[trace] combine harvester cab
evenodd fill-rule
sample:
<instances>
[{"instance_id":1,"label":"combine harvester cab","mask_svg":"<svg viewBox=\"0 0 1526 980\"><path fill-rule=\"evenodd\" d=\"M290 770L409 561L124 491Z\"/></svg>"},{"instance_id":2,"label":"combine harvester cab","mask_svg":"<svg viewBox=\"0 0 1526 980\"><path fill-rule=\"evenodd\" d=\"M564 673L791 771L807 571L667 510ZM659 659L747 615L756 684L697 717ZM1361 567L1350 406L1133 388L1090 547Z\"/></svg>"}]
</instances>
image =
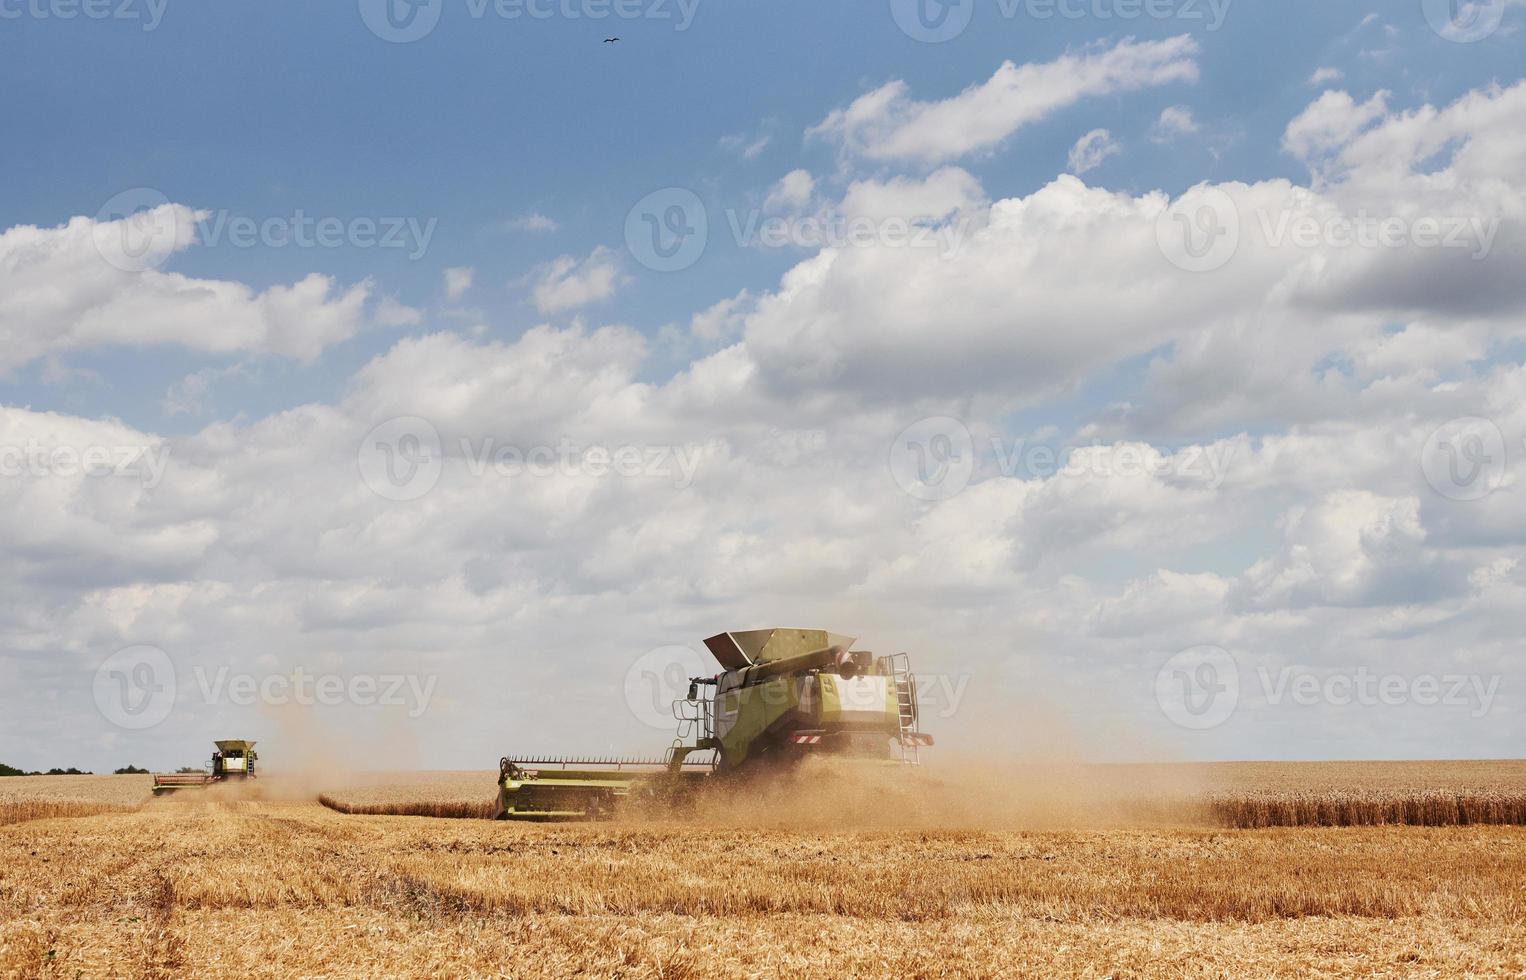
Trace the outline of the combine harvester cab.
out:
<instances>
[{"instance_id":1,"label":"combine harvester cab","mask_svg":"<svg viewBox=\"0 0 1526 980\"><path fill-rule=\"evenodd\" d=\"M593 819L608 816L621 800L636 796L663 799L681 798L697 779L722 777L790 766L813 754L827 753L916 766L921 748L933 744L930 736L920 732L916 685L906 653L880 657L851 649L854 638L822 630L778 628L721 633L704 642L723 670L714 676L692 678L687 697L673 703L679 734L664 760L501 758L497 815L499 819Z\"/></svg>"},{"instance_id":2,"label":"combine harvester cab","mask_svg":"<svg viewBox=\"0 0 1526 980\"><path fill-rule=\"evenodd\" d=\"M214 742L216 750L203 772L160 774L154 776L153 791L157 796L189 788L204 788L215 783L231 780L241 781L254 778L258 756L254 749L255 742L251 740L221 740Z\"/></svg>"}]
</instances>

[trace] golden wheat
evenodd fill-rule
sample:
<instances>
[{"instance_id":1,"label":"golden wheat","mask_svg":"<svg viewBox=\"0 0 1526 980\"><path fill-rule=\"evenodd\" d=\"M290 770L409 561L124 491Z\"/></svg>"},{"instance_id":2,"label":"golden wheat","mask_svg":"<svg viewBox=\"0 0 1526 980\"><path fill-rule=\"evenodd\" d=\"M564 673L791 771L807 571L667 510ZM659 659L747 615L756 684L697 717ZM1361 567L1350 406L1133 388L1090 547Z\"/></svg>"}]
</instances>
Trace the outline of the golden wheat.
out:
<instances>
[{"instance_id":1,"label":"golden wheat","mask_svg":"<svg viewBox=\"0 0 1526 980\"><path fill-rule=\"evenodd\" d=\"M1373 826L1377 825L1454 826L1493 824L1526 824L1526 794L1426 792L1380 793L1369 792L1308 794L1266 793L1235 797L1214 797L1207 804L1215 820L1228 827L1246 828L1318 826Z\"/></svg>"},{"instance_id":2,"label":"golden wheat","mask_svg":"<svg viewBox=\"0 0 1526 980\"><path fill-rule=\"evenodd\" d=\"M1364 826L1381 825L1454 826L1480 824L1526 824L1526 762L1518 760L1484 761L1436 762L1231 763L1194 766L1202 787L1198 794L1211 820L1224 826L1240 828L1283 826Z\"/></svg>"},{"instance_id":3,"label":"golden wheat","mask_svg":"<svg viewBox=\"0 0 1526 980\"><path fill-rule=\"evenodd\" d=\"M30 820L131 811L144 803L151 794L151 777L137 775L114 776L47 776L5 777L0 780L0 826Z\"/></svg>"},{"instance_id":4,"label":"golden wheat","mask_svg":"<svg viewBox=\"0 0 1526 980\"><path fill-rule=\"evenodd\" d=\"M0 977L589 975L622 977L1034 975L1191 976L1519 975L1526 967L1526 830L1510 827L1359 827L1243 831L1182 828L1050 831L787 829L672 822L554 825L346 816L310 803L222 799L215 793L153 801L137 813L0 828Z\"/></svg>"},{"instance_id":5,"label":"golden wheat","mask_svg":"<svg viewBox=\"0 0 1526 980\"><path fill-rule=\"evenodd\" d=\"M797 778L749 788L726 784L707 789L683 811L691 819L725 826L741 822L785 827L834 826L845 812L854 813L857 826L1023 828L1181 824L1229 827L1526 824L1526 762L1228 763L1213 764L979 767L933 766L892 781L823 759ZM323 805L345 814L485 818L495 811L493 773L399 773L318 796ZM662 820L672 813L660 810L625 815Z\"/></svg>"},{"instance_id":6,"label":"golden wheat","mask_svg":"<svg viewBox=\"0 0 1526 980\"><path fill-rule=\"evenodd\" d=\"M352 785L342 788L326 788L317 798L321 804L338 812L355 815L422 816L446 818L489 818L495 809L496 773L425 772L409 774L390 774L352 781Z\"/></svg>"},{"instance_id":7,"label":"golden wheat","mask_svg":"<svg viewBox=\"0 0 1526 980\"><path fill-rule=\"evenodd\" d=\"M469 801L451 800L416 800L393 802L380 802L358 803L344 801L328 794L319 794L318 801L324 806L341 813L353 815L396 816L420 816L455 819L483 819L492 817L495 807L494 800Z\"/></svg>"}]
</instances>

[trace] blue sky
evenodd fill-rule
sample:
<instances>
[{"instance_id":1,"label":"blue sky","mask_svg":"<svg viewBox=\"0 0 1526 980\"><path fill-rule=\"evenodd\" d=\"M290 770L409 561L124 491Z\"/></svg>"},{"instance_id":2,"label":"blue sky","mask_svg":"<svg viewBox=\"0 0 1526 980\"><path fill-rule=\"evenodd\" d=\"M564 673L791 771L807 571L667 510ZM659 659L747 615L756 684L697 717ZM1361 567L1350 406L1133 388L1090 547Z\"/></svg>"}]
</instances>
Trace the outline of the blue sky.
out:
<instances>
[{"instance_id":1,"label":"blue sky","mask_svg":"<svg viewBox=\"0 0 1526 980\"><path fill-rule=\"evenodd\" d=\"M259 289L319 270L345 283L373 277L379 289L421 309L440 302L442 267L475 266L480 278L471 298L495 336L512 337L543 319L526 301L525 270L556 255L620 243L625 214L645 192L668 185L693 188L712 209L753 207L771 182L795 167L831 173L834 148L802 135L831 109L886 81L901 78L922 98L950 97L1007 61L1044 61L1089 44L1191 33L1202 41L1199 82L1125 93L1064 109L968 165L995 198L1028 193L1065 168L1065 153L1079 134L1099 125L1131 141L1129 156L1106 161L1089 179L1120 190L1177 192L1201 180L1297 176L1301 167L1279 150L1282 124L1307 103L1314 69L1338 66L1355 94L1392 88L1396 105L1443 101L1512 72L1520 52L1512 38L1467 45L1440 43L1427 28L1420 5L1229 3L1215 31L1212 7L1183 3L1172 19L1004 16L996 3L977 3L971 25L952 41L924 45L901 33L887 5L701 3L682 32L677 5L642 6L670 17L602 20L474 17L466 0L444 0L438 27L416 43L388 44L367 31L355 4L168 3L155 29L148 4L126 8L134 20L20 17L0 35L0 75L9 91L27 93L0 106L7 190L0 202L3 224L56 225L128 188L150 187L191 206L249 216L401 216L438 224L425 250L202 247L176 255L170 268L189 275L237 279ZM713 235L701 263L681 274L640 276L605 315L650 334L744 288L766 289L801 253L741 248L727 235ZM195 359L155 351L87 353L77 364L102 376L98 384L65 394L38 380L39 366L0 382L0 395L14 402L117 414L130 422L182 429L197 420L161 417L160 395ZM243 405L267 410L332 396L351 370L395 341L397 330L355 338L310 368L267 364L238 393ZM1197 145L1154 145L1144 138L1161 108L1184 101L1213 136ZM528 213L546 214L561 226L553 234L516 232L507 224ZM769 141L752 160L722 146L724 137Z\"/></svg>"},{"instance_id":2,"label":"blue sky","mask_svg":"<svg viewBox=\"0 0 1526 980\"><path fill-rule=\"evenodd\" d=\"M420 39L391 44L366 26L381 0L311 4L126 0L123 18L66 17L71 0L0 0L0 233L0 453L9 445L161 445L176 463L162 484L142 488L48 476L0 477L10 545L0 557L0 681L33 683L52 705L88 708L92 670L116 649L164 648L180 677L180 712L146 734L102 723L50 744L63 725L17 714L0 760L31 765L137 750L146 759L210 724L261 724L259 711L193 701L195 668L430 671L445 708L401 726L419 763L471 766L462 735L533 730L591 750L652 736L624 715L581 730L554 708L553 690L598 713L635 656L726 628L767 624L841 628L888 647L927 648L932 669L1020 699L1037 689L1081 709L1076 728L1127 731L1142 754L1198 758L1504 754L1521 732L1517 600L1526 594L1517 451L1473 453L1478 432L1523 447L1522 385L1522 4L1497 0L1466 8L1493 28L1463 44L1431 27L1443 4L1171 2L1150 18L1128 0L1017 4L980 0L957 37L927 44L902 29L909 2L720 4L641 3L637 18L473 16L474 0L433 0L439 23ZM1502 679L1489 713L1255 704L1208 734L1177 723L1150 690L1175 653L1208 643L1230 651L1249 690L1256 665L1338 674L1361 667ZM675 488L578 476L529 482L474 473L455 438L478 445L558 440L704 450L698 480ZM763 247L734 239L732 217L802 221L843 212L960 232L960 248L935 260L897 246ZM1417 244L1377 248L1261 240L1275 217L1318 226L1368 215L1488 223L1486 255ZM366 484L366 439L396 419L422 419L445 445L439 489L399 502ZM709 222L704 254L680 271L654 271L626 243L644 197L671 187L695 194ZM196 231L146 271L118 269L92 236L117 233L107 202L142 191ZM421 232L400 248L233 242L230 221L284 222L398 221ZM974 466L951 491L897 485L896 438L928 427L970 440ZM1236 254L1196 272L1160 238L1174 215L1227 207L1240 217ZM1082 451L1078 471L1003 467L1003 458L1034 444ZM1457 446L1492 467L1485 493L1436 483ZM1135 451L1155 455L1148 476L1116 468ZM532 677L493 701L481 680ZM1085 140L1104 151L1093 167L1076 163ZM1225 472L1193 469L1202 452Z\"/></svg>"}]
</instances>

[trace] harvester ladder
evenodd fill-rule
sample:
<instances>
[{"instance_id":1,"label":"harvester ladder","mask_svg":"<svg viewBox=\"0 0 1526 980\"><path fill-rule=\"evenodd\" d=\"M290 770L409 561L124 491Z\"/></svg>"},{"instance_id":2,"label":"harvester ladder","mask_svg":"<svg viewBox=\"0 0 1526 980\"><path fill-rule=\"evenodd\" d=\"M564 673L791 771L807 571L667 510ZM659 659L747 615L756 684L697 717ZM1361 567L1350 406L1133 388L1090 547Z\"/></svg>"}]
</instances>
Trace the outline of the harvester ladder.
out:
<instances>
[{"instance_id":1,"label":"harvester ladder","mask_svg":"<svg viewBox=\"0 0 1526 980\"><path fill-rule=\"evenodd\" d=\"M713 745L715 722L713 700L703 697L698 697L691 699L685 698L673 700L672 707L673 713L678 722L677 735L669 749L669 759L676 752L685 748L708 747ZM719 765L719 753L710 748L701 748L700 751L711 751L711 756L705 764L713 768ZM691 766L697 763L684 763Z\"/></svg>"},{"instance_id":2,"label":"harvester ladder","mask_svg":"<svg viewBox=\"0 0 1526 980\"><path fill-rule=\"evenodd\" d=\"M888 657L890 664L898 702L900 745L903 763L914 765L919 764L919 740L915 737L919 730L919 716L915 677L910 671L908 653L899 653Z\"/></svg>"}]
</instances>

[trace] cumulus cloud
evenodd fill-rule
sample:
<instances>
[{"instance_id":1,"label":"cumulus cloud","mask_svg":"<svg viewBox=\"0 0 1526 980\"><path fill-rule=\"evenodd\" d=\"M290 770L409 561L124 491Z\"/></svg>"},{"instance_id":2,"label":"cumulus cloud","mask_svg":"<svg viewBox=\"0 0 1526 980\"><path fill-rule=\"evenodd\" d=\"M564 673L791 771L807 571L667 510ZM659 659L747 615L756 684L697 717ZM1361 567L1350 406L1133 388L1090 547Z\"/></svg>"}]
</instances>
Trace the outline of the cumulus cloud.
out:
<instances>
[{"instance_id":1,"label":"cumulus cloud","mask_svg":"<svg viewBox=\"0 0 1526 980\"><path fill-rule=\"evenodd\" d=\"M1359 105L1347 92L1331 90L1324 93L1286 126L1282 145L1286 151L1305 161L1312 161L1320 155L1348 145L1357 133L1386 115L1388 92L1380 91Z\"/></svg>"},{"instance_id":2,"label":"cumulus cloud","mask_svg":"<svg viewBox=\"0 0 1526 980\"><path fill-rule=\"evenodd\" d=\"M1051 392L1110 359L1151 350L1197 315L1208 315L1233 287L1212 277L1176 282L1154 242L1155 219L1167 203L1161 194L1137 198L1089 187L1067 175L1026 197L992 203L963 239L954 262L938 247L840 248L826 251L791 270L775 294L762 298L748 322L747 349L762 375L781 388L833 390L871 399L904 397L907 388L936 395L1007 391L1020 400ZM969 194L942 198L945 205L967 202ZM1086 278L1074 275L1083 266L1091 271Z\"/></svg>"},{"instance_id":3,"label":"cumulus cloud","mask_svg":"<svg viewBox=\"0 0 1526 980\"><path fill-rule=\"evenodd\" d=\"M588 305L610 297L624 280L618 253L600 245L582 260L569 255L564 255L541 267L533 274L532 298L540 313L555 313Z\"/></svg>"},{"instance_id":4,"label":"cumulus cloud","mask_svg":"<svg viewBox=\"0 0 1526 980\"><path fill-rule=\"evenodd\" d=\"M1152 129L1151 138L1158 143L1168 143L1182 136L1197 133L1200 128L1190 109L1185 106L1177 105L1168 107L1162 111Z\"/></svg>"},{"instance_id":5,"label":"cumulus cloud","mask_svg":"<svg viewBox=\"0 0 1526 980\"><path fill-rule=\"evenodd\" d=\"M1119 153L1121 148L1106 129L1099 128L1090 131L1077 140L1068 154L1068 165L1071 172L1079 176L1097 167L1108 157Z\"/></svg>"},{"instance_id":6,"label":"cumulus cloud","mask_svg":"<svg viewBox=\"0 0 1526 980\"><path fill-rule=\"evenodd\" d=\"M1076 384L1105 363L1158 350L1154 410L1217 401L1222 425L1263 412L1320 411L1340 375L1312 370L1336 342L1366 343L1393 322L1487 318L1497 335L1518 333L1523 297L1504 269L1523 244L1519 229L1521 152L1509 136L1526 101L1526 87L1470 93L1447 108L1384 115L1380 98L1369 108L1329 113L1329 92L1289 124L1289 146L1318 146L1322 178L1306 187L1282 179L1206 186L1189 192L1185 202L1223 201L1238 222L1235 251L1210 275L1186 271L1171 262L1170 235L1180 233L1162 193L1112 193L1065 175L1028 195L979 206L953 262L937 248L832 248L795 267L748 318L747 349L760 378L782 390L830 389L870 399L914 390L936 395L987 394L1018 404ZM1373 239L1375 217L1404 233L1381 242ZM869 184L893 199L903 180ZM1328 318L1319 332L1296 328L1315 315ZM1291 376L1307 396L1290 400L1285 394ZM958 194L967 208L978 192Z\"/></svg>"},{"instance_id":7,"label":"cumulus cloud","mask_svg":"<svg viewBox=\"0 0 1526 980\"><path fill-rule=\"evenodd\" d=\"M911 649L922 672L974 673L994 717L1085 690L1087 714L1127 719L1130 747L1178 737L1152 700L1156 672L1172 651L1212 642L1242 658L1248 712L1216 732L1210 754L1254 756L1270 743L1319 753L1339 714L1276 710L1252 696L1257 668L1285 665L1507 676L1488 715L1367 711L1342 744L1349 753L1506 753L1523 738L1517 620L1526 591L1519 445L1526 434L1526 368L1490 360L1520 328L1520 289L1438 288L1462 269L1445 249L1270 242L1261 215L1333 219L1407 199L1436 214L1521 215L1520 87L1470 93L1453 104L1299 128L1292 141L1322 162L1317 178L1199 185L1184 196L1193 205L1222 193L1240 215L1240 245L1220 268L1196 273L1173 265L1161 236L1176 229L1164 192L1111 192L1063 175L1022 196L990 201L973 176L957 167L850 183L837 207L864 216L923 212L970 219L968 239L954 253L883 242L830 245L802 259L770 289L743 292L698 312L690 327L706 352L667 372L642 334L623 327L539 326L508 342L438 331L399 340L359 369L341 395L168 438L112 421L0 407L0 465L17 465L3 447L69 448L56 465L103 445L152 450L169 461L156 482L130 473L88 476L29 464L0 481L0 669L19 689L60 691L58 704L21 704L0 726L22 761L87 761L102 734L89 689L90 670L116 646L152 641L171 650L183 672L272 656L281 670L317 663L438 675L441 699L420 723L385 726L436 765L477 766L529 738L571 752L666 743L620 708L619 680L646 650L728 627L790 620L858 631L867 649ZM908 493L887 460L910 425L930 416L958 417L973 451L968 485L931 500ZM1459 501L1424 463L1442 425L1465 414L1489 418L1511 450L1495 462L1498 491ZM438 482L419 498L400 502L374 491L358 463L396 419L425 421L438 440ZM1014 408L1076 393L1125 364L1144 364L1130 402L1038 434L1013 430ZM541 270L536 301L569 310L599 291L588 271L615 262L600 250ZM211 725L259 719L190 698L151 740L164 753ZM582 466L587 448L626 446L661 465L623 477ZM937 720L940 745L988 744L989 732L957 715ZM1463 261L1510 283L1508 252ZM524 454L540 446L562 463L529 474ZM502 720L502 745L482 745L483 717Z\"/></svg>"},{"instance_id":8,"label":"cumulus cloud","mask_svg":"<svg viewBox=\"0 0 1526 980\"><path fill-rule=\"evenodd\" d=\"M413 326L423 322L423 313L419 310L402 303L390 296L383 296L376 304L371 320L377 325L385 327Z\"/></svg>"},{"instance_id":9,"label":"cumulus cloud","mask_svg":"<svg viewBox=\"0 0 1526 980\"><path fill-rule=\"evenodd\" d=\"M473 284L475 271L472 267L451 267L444 270L444 285L447 299L452 302L458 301Z\"/></svg>"},{"instance_id":10,"label":"cumulus cloud","mask_svg":"<svg viewBox=\"0 0 1526 980\"><path fill-rule=\"evenodd\" d=\"M1366 490L1337 491L1294 508L1278 520L1285 539L1279 552L1249 567L1231 597L1237 603L1260 609L1274 609L1337 605L1394 606L1446 600L1467 589L1468 564L1461 560L1448 562L1427 546L1417 498L1387 498Z\"/></svg>"},{"instance_id":11,"label":"cumulus cloud","mask_svg":"<svg viewBox=\"0 0 1526 980\"><path fill-rule=\"evenodd\" d=\"M187 375L170 387L161 402L161 408L167 416L183 415L201 415L208 411L215 386L226 379L251 376L248 368L241 364L218 368L205 368Z\"/></svg>"},{"instance_id":12,"label":"cumulus cloud","mask_svg":"<svg viewBox=\"0 0 1526 980\"><path fill-rule=\"evenodd\" d=\"M873 160L908 160L931 165L993 148L1016 131L1082 99L1197 79L1196 42L1188 35L1163 40L1142 42L1126 39L1109 48L1090 48L1046 63L1018 65L1005 61L989 79L943 101L925 102L913 99L905 82L894 80L857 98L849 106L833 111L808 133L838 143L847 153Z\"/></svg>"},{"instance_id":13,"label":"cumulus cloud","mask_svg":"<svg viewBox=\"0 0 1526 980\"><path fill-rule=\"evenodd\" d=\"M568 752L658 738L618 710L618 688L588 698L586 717L538 692L572 690L579 675L620 676L645 650L729 625L771 622L784 607L798 620L844 625L875 645L913 649L922 671L975 670L986 693L1022 703L1022 688L1055 667L1054 650L1115 678L1111 690L1148 690L1158 657L1206 641L1270 662L1291 654L1304 663L1388 665L1422 654L1437 642L1491 671L1505 664L1491 632L1512 621L1523 586L1509 548L1472 546L1428 527L1422 495L1434 498L1414 465L1426 428L1384 419L1278 440L1167 449L1127 440L1063 450L1053 469L1015 470L985 440L1000 430L977 426L981 469L964 493L926 505L902 492L883 465L887 448L917 410L831 407L758 393L741 377L695 367L658 385L640 380L650 353L637 333L539 327L513 343L475 342L447 332L403 340L362 369L345 398L167 440L120 425L14 410L0 411L0 444L160 446L170 462L164 481L36 475L1 483L7 650L21 680L35 680L53 663L88 668L116 646L148 640L171 650L186 675L274 650L279 670L331 658L346 670L435 672L446 700L416 724L389 724L427 757L467 766L482 747L468 737L485 714L513 710L512 740L538 731ZM372 492L355 463L378 423L401 415L429 419L444 453L440 483L422 499L397 504ZM660 470L624 478L553 466L538 475L493 466L497 450L566 445L691 450L699 464L686 485ZM165 751L226 709L190 701L158 737ZM1237 571L1196 568L1204 549L1238 537L1253 543ZM19 751L31 751L41 717L25 708L0 724ZM1516 736L1506 713L1463 733L1471 744L1503 745ZM66 753L92 726L75 724L47 749ZM1367 739L1389 737L1400 723L1373 717ZM1225 742L1251 752L1266 725ZM1209 450L1227 466L1219 480L1197 460ZM939 720L946 743L961 744L958 718ZM621 642L598 641L609 620L621 623ZM1417 404L1432 418L1451 410L1445 402ZM59 684L87 709L90 691ZM1008 684L999 664L1022 665ZM1096 571L1123 565L1121 580Z\"/></svg>"},{"instance_id":14,"label":"cumulus cloud","mask_svg":"<svg viewBox=\"0 0 1526 980\"><path fill-rule=\"evenodd\" d=\"M989 203L978 180L967 171L957 167L943 167L921 178L899 176L887 179L867 179L852 181L835 209L845 216L867 218L879 221L895 218L918 223L935 223L954 215L967 214Z\"/></svg>"},{"instance_id":15,"label":"cumulus cloud","mask_svg":"<svg viewBox=\"0 0 1526 980\"><path fill-rule=\"evenodd\" d=\"M743 318L753 299L749 291L744 289L735 296L724 299L694 315L691 320L690 331L694 336L708 342L732 339L740 333L744 323Z\"/></svg>"},{"instance_id":16,"label":"cumulus cloud","mask_svg":"<svg viewBox=\"0 0 1526 980\"><path fill-rule=\"evenodd\" d=\"M170 344L208 353L269 353L309 362L329 347L355 335L364 325L369 283L340 288L331 278L314 273L290 285L276 285L259 292L239 282L193 278L158 268L174 254L194 245L196 212L181 205L169 204L137 216L107 222L79 216L58 227L15 226L0 234L0 372L9 371L44 356L105 347Z\"/></svg>"},{"instance_id":17,"label":"cumulus cloud","mask_svg":"<svg viewBox=\"0 0 1526 980\"><path fill-rule=\"evenodd\" d=\"M1457 180L1475 186L1496 179L1514 180L1511 169L1526 162L1526 148L1516 134L1526 118L1526 82L1518 82L1507 88L1496 86L1470 91L1442 109L1427 105L1391 115L1387 108L1388 92L1380 91L1359 105L1346 92L1327 92L1288 125L1283 144L1290 152L1312 163L1328 153L1335 156L1329 163L1330 176L1372 184L1407 178L1440 154ZM1425 189L1418 182L1404 189L1418 191Z\"/></svg>"},{"instance_id":18,"label":"cumulus cloud","mask_svg":"<svg viewBox=\"0 0 1526 980\"><path fill-rule=\"evenodd\" d=\"M803 169L797 169L788 173L771 188L764 202L764 209L785 211L798 210L808 204L815 187L815 181L809 172Z\"/></svg>"}]
</instances>

